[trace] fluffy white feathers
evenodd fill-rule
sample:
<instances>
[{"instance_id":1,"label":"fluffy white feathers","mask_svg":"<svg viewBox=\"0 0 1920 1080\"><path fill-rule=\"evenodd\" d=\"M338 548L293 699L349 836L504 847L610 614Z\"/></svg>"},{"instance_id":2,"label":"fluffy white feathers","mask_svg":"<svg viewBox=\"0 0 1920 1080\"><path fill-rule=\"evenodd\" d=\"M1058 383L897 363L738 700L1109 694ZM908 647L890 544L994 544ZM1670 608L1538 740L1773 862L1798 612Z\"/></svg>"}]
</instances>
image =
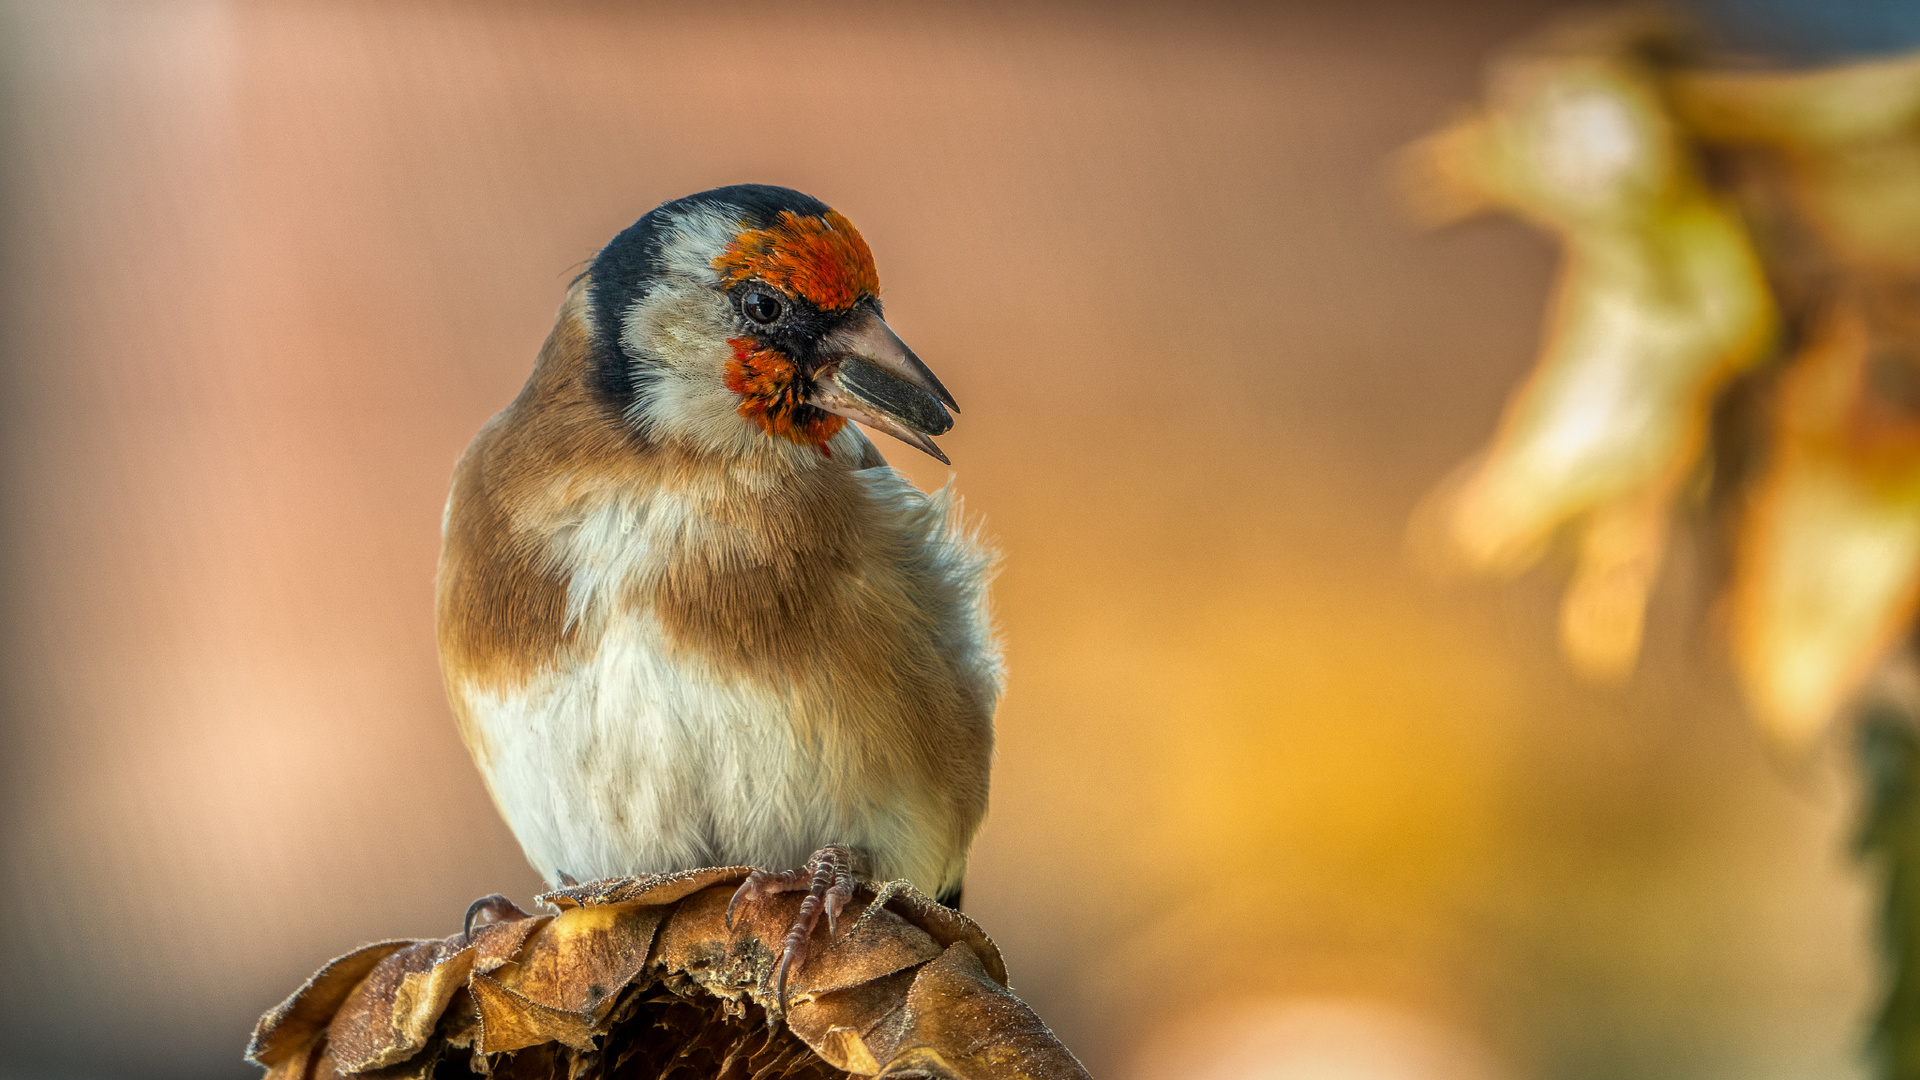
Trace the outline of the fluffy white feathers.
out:
<instances>
[{"instance_id":1,"label":"fluffy white feathers","mask_svg":"<svg viewBox=\"0 0 1920 1080\"><path fill-rule=\"evenodd\" d=\"M567 573L567 621L591 626L594 645L582 658L512 688L454 684L469 723L484 732L493 750L481 764L492 793L535 866L553 882L563 872L580 880L708 865L796 866L827 843L853 845L870 853L880 878L906 877L933 895L959 884L973 828L953 829L951 797L871 770L886 759L865 747L836 745L843 733L803 717L831 702L836 689L804 677L781 686L733 672L676 648L655 615L633 601L691 545L730 544L723 503L743 493L714 489L627 491L580 507L578 521L551 534L549 558ZM903 598L939 615L927 627L991 712L1003 675L984 600L992 556L962 527L948 491L922 494L890 467L850 472L908 559L895 585L917 593ZM922 718L900 715L895 722L911 726Z\"/></svg>"}]
</instances>

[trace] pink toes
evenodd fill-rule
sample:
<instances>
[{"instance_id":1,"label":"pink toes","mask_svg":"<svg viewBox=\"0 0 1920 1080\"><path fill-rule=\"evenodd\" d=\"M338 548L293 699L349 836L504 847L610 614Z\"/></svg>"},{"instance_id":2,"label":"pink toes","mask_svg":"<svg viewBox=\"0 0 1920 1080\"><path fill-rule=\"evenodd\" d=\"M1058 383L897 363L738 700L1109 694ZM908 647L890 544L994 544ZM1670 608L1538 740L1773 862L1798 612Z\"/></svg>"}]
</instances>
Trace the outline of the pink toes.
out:
<instances>
[{"instance_id":1,"label":"pink toes","mask_svg":"<svg viewBox=\"0 0 1920 1080\"><path fill-rule=\"evenodd\" d=\"M725 918L729 928L740 905L760 898L803 889L808 893L783 943L781 958L775 973L775 989L781 1012L785 1011L788 974L801 968L809 955L811 939L824 913L830 940L838 934L838 918L853 897L857 882L854 853L842 846L829 846L816 851L802 869L784 872L755 869L731 897Z\"/></svg>"}]
</instances>

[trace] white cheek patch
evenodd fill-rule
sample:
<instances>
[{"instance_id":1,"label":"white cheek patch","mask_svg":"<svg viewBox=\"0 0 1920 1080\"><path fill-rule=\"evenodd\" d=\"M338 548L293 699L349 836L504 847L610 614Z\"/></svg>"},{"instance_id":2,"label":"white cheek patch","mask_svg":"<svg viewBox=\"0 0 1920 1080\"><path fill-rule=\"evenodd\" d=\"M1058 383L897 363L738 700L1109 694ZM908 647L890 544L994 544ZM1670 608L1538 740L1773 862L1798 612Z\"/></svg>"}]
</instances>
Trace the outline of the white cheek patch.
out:
<instances>
[{"instance_id":1,"label":"white cheek patch","mask_svg":"<svg viewBox=\"0 0 1920 1080\"><path fill-rule=\"evenodd\" d=\"M736 331L727 297L710 287L670 280L655 287L629 307L622 317L621 342L630 354L676 369L694 370L711 368L732 355L727 341Z\"/></svg>"},{"instance_id":2,"label":"white cheek patch","mask_svg":"<svg viewBox=\"0 0 1920 1080\"><path fill-rule=\"evenodd\" d=\"M734 355L727 340L739 333L729 300L713 286L671 280L656 287L630 307L622 319L621 343L630 355L638 357L637 392L628 420L649 439L678 442L708 452L733 456L750 455L802 466L822 459L818 451L770 435L763 427L739 414L740 397L726 386L726 370Z\"/></svg>"},{"instance_id":3,"label":"white cheek patch","mask_svg":"<svg viewBox=\"0 0 1920 1080\"><path fill-rule=\"evenodd\" d=\"M626 419L648 439L682 444L706 453L758 459L758 463L806 469L824 460L819 450L770 435L763 426L739 414L740 398L726 386L726 373L734 355L728 340L743 332L712 261L729 247L744 225L737 215L711 207L682 212L667 230L660 251L661 266L653 287L622 314L620 341L627 354L636 358L634 402Z\"/></svg>"},{"instance_id":4,"label":"white cheek patch","mask_svg":"<svg viewBox=\"0 0 1920 1080\"><path fill-rule=\"evenodd\" d=\"M639 361L637 394L628 420L651 439L688 441L707 449L739 451L747 446L754 427L738 414L738 398L725 384L726 370L733 353L726 340L734 333L726 298L708 287L673 283L658 287L631 306L622 321L622 346Z\"/></svg>"}]
</instances>

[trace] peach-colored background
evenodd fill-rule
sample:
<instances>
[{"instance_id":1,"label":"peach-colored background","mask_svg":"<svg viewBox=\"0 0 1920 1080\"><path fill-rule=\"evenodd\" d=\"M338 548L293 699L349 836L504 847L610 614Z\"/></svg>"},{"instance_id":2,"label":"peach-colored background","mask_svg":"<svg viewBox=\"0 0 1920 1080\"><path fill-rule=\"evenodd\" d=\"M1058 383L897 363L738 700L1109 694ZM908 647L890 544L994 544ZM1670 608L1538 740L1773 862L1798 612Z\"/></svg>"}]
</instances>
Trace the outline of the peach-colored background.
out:
<instances>
[{"instance_id":1,"label":"peach-colored background","mask_svg":"<svg viewBox=\"0 0 1920 1080\"><path fill-rule=\"evenodd\" d=\"M1589 690L1565 674L1550 645L1558 568L1507 585L1431 585L1406 566L1400 534L1418 495L1476 447L1529 358L1553 259L1546 242L1504 222L1421 236L1395 213L1384 157L1474 95L1487 53L1548 15L1549 3L1295 3L1267 9L962 6L106 3L53 0L5 7L3 497L5 599L0 1076L249 1076L237 1059L252 1020L327 957L374 937L449 934L472 896L536 888L453 735L436 674L429 601L445 479L467 437L517 390L573 269L658 201L727 182L782 182L824 197L859 224L878 255L892 320L966 407L947 446L965 496L1007 554L996 597L1011 664L991 818L976 850L968 907L1006 947L1016 986L1103 1077L1851 1077L1871 991L1868 889L1844 855L1851 794L1834 762L1772 763L1737 711L1704 625L1704 560L1682 550L1656 602L1648 663L1624 691ZM893 443L887 454L926 485L946 471Z\"/></svg>"}]
</instances>

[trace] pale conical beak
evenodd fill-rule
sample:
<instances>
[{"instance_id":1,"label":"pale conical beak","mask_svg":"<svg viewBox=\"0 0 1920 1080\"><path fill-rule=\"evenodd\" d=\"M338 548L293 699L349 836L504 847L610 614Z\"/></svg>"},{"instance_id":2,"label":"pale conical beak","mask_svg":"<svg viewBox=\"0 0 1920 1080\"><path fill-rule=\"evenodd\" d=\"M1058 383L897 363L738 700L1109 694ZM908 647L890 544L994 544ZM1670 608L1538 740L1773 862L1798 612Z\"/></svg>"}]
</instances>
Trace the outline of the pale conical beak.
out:
<instances>
[{"instance_id":1,"label":"pale conical beak","mask_svg":"<svg viewBox=\"0 0 1920 1080\"><path fill-rule=\"evenodd\" d=\"M959 411L952 397L933 374L875 312L868 311L826 338L827 364L814 378L815 388L807 401L816 407L885 432L920 449L944 463L951 464L930 437L950 430L954 422L948 410Z\"/></svg>"}]
</instances>

